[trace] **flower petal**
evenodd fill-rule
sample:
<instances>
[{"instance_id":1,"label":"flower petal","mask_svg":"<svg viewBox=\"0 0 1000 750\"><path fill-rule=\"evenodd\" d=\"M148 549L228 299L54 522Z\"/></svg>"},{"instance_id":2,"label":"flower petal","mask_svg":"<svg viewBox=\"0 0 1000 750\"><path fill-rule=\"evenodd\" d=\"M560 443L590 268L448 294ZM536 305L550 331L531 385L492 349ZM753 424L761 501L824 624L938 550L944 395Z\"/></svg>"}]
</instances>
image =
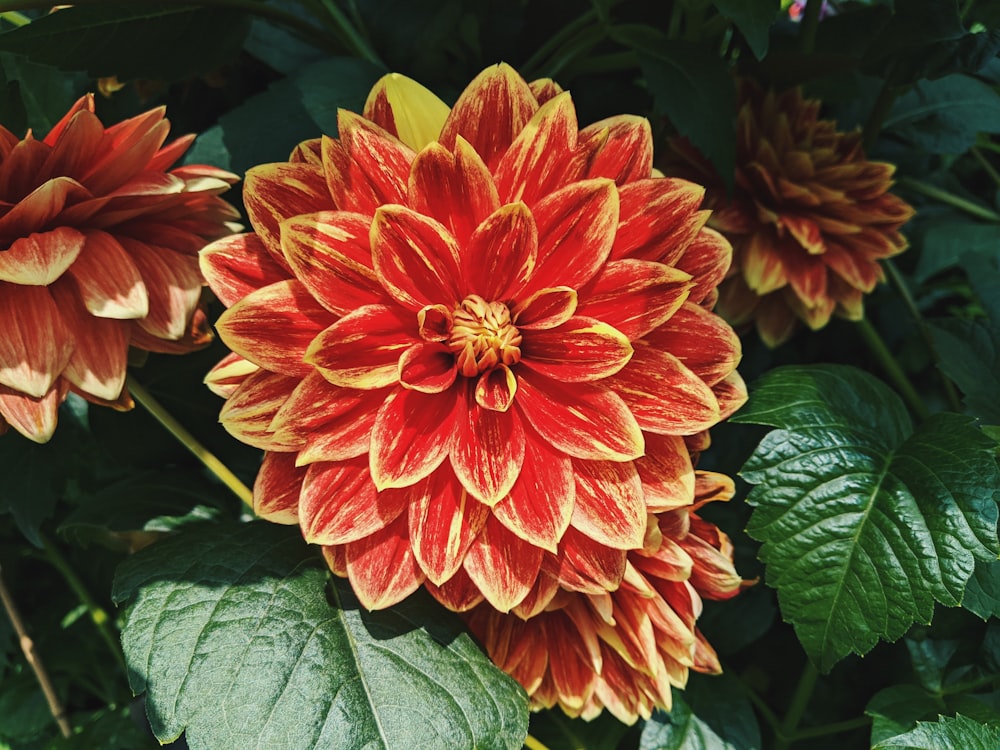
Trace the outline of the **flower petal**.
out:
<instances>
[{"instance_id":1,"label":"flower petal","mask_svg":"<svg viewBox=\"0 0 1000 750\"><path fill-rule=\"evenodd\" d=\"M71 331L62 317L48 289L43 286L24 286L0 282L0 342L0 384L37 399L46 397L71 357L73 346Z\"/></svg>"},{"instance_id":2,"label":"flower petal","mask_svg":"<svg viewBox=\"0 0 1000 750\"><path fill-rule=\"evenodd\" d=\"M677 178L653 178L629 183L619 188L621 218L611 254L612 259L637 258L673 265L704 225L710 212L698 210L706 192L702 186Z\"/></svg>"},{"instance_id":3,"label":"flower petal","mask_svg":"<svg viewBox=\"0 0 1000 750\"><path fill-rule=\"evenodd\" d=\"M253 487L253 502L254 512L259 516L275 523L290 525L299 524L298 513L299 497L306 470L295 465L295 453L266 452Z\"/></svg>"},{"instance_id":4,"label":"flower petal","mask_svg":"<svg viewBox=\"0 0 1000 750\"><path fill-rule=\"evenodd\" d=\"M59 406L66 397L67 390L63 382L56 385L40 398L32 397L0 384L0 419L4 420L22 435L37 443L44 444L50 440L57 426Z\"/></svg>"},{"instance_id":5,"label":"flower petal","mask_svg":"<svg viewBox=\"0 0 1000 750\"><path fill-rule=\"evenodd\" d=\"M556 327L570 320L577 308L578 298L576 291L566 286L542 289L516 304L512 311L513 321L518 328L529 330L537 329L542 330Z\"/></svg>"},{"instance_id":6,"label":"flower petal","mask_svg":"<svg viewBox=\"0 0 1000 750\"><path fill-rule=\"evenodd\" d=\"M719 404L711 390L702 380L670 353L657 350L645 344L637 343L634 356L629 365L606 382L623 400L643 430L663 434L682 435L695 433L713 426L720 421Z\"/></svg>"},{"instance_id":7,"label":"flower petal","mask_svg":"<svg viewBox=\"0 0 1000 750\"><path fill-rule=\"evenodd\" d=\"M740 340L730 326L719 316L693 303L685 302L665 324L648 334L645 340L655 349L668 352L674 355L690 370L708 385L713 386L736 369L742 355Z\"/></svg>"},{"instance_id":8,"label":"flower petal","mask_svg":"<svg viewBox=\"0 0 1000 750\"><path fill-rule=\"evenodd\" d=\"M447 457L451 435L456 428L460 401L453 390L439 394L425 394L399 387L392 392L379 410L371 437L370 462L372 476L379 490L391 487L404 487L415 483L435 470Z\"/></svg>"},{"instance_id":9,"label":"flower petal","mask_svg":"<svg viewBox=\"0 0 1000 750\"><path fill-rule=\"evenodd\" d=\"M564 383L574 383L599 380L615 373L625 367L632 355L632 347L627 337L613 327L593 318L574 316L565 323L550 329L533 331L523 339L521 346L521 365L541 374Z\"/></svg>"},{"instance_id":10,"label":"flower petal","mask_svg":"<svg viewBox=\"0 0 1000 750\"><path fill-rule=\"evenodd\" d=\"M446 148L453 149L459 135L470 143L491 171L538 109L538 104L524 79L509 65L502 63L484 70L472 81L458 98L442 128L439 140Z\"/></svg>"},{"instance_id":11,"label":"flower petal","mask_svg":"<svg viewBox=\"0 0 1000 750\"><path fill-rule=\"evenodd\" d=\"M260 369L257 365L250 362L237 353L230 353L217 363L204 378L204 382L210 391L223 398L228 398L248 375Z\"/></svg>"},{"instance_id":12,"label":"flower petal","mask_svg":"<svg viewBox=\"0 0 1000 750\"><path fill-rule=\"evenodd\" d=\"M569 525L575 498L575 484L571 460L537 439L532 439L527 445L519 475L508 495L493 507L493 514L501 523L516 535L535 546L556 553L558 544Z\"/></svg>"},{"instance_id":13,"label":"flower petal","mask_svg":"<svg viewBox=\"0 0 1000 750\"><path fill-rule=\"evenodd\" d=\"M224 428L232 435L243 442L262 449L283 452L294 451L302 445L302 441L293 437L280 441L270 428L272 420L298 382L297 378L261 370L248 376L227 400L222 409L219 418Z\"/></svg>"},{"instance_id":14,"label":"flower petal","mask_svg":"<svg viewBox=\"0 0 1000 750\"><path fill-rule=\"evenodd\" d=\"M345 315L359 307L371 304L384 304L389 301L373 270L369 238L371 219L362 215L343 212L322 212L286 220L281 226L282 249L296 276L328 310L339 315Z\"/></svg>"},{"instance_id":15,"label":"flower petal","mask_svg":"<svg viewBox=\"0 0 1000 750\"><path fill-rule=\"evenodd\" d=\"M82 233L72 227L59 227L50 231L31 234L16 240L6 249L0 252L0 280L23 285L34 285L43 286L51 284L63 274L77 259L84 245L85 238ZM114 265L106 267L105 272L116 269Z\"/></svg>"},{"instance_id":16,"label":"flower petal","mask_svg":"<svg viewBox=\"0 0 1000 750\"><path fill-rule=\"evenodd\" d=\"M386 527L406 510L408 503L407 493L399 490L377 491L370 475L367 456L360 456L346 461L314 463L310 465L305 475L299 500L298 514L303 537L307 542L325 545L344 544L362 539Z\"/></svg>"},{"instance_id":17,"label":"flower petal","mask_svg":"<svg viewBox=\"0 0 1000 750\"><path fill-rule=\"evenodd\" d=\"M573 461L576 480L576 497L571 523L573 527L597 542L616 549L634 549L642 547L646 528L647 511L639 474L632 462L587 461Z\"/></svg>"},{"instance_id":18,"label":"flower petal","mask_svg":"<svg viewBox=\"0 0 1000 750\"><path fill-rule=\"evenodd\" d=\"M470 388L465 388L465 403L460 405L450 448L450 461L457 478L474 498L492 507L508 493L518 477L525 454L525 435L520 416L516 410L496 411L479 407Z\"/></svg>"},{"instance_id":19,"label":"flower petal","mask_svg":"<svg viewBox=\"0 0 1000 750\"><path fill-rule=\"evenodd\" d=\"M564 588L590 594L599 594L617 589L624 574L628 552L609 547L593 540L570 526L563 535L557 556L546 556L544 571L557 578Z\"/></svg>"},{"instance_id":20,"label":"flower petal","mask_svg":"<svg viewBox=\"0 0 1000 750\"><path fill-rule=\"evenodd\" d=\"M276 262L284 268L287 264L280 250L280 224L283 220L302 214L309 214L334 208L322 169L316 165L305 163L273 163L253 167L247 171L244 182L243 201L252 226Z\"/></svg>"},{"instance_id":21,"label":"flower petal","mask_svg":"<svg viewBox=\"0 0 1000 750\"><path fill-rule=\"evenodd\" d=\"M25 196L19 200L0 217L0 247L8 247L15 241L47 228L65 208L66 204L82 201L93 196L80 183L67 177L55 177L44 182ZM4 161L4 175L8 177L23 172L32 185L36 185L43 167L38 163L38 142L30 139L20 143ZM20 195L20 191L0 182L0 187L8 187L1 195ZM23 154L26 158L21 164L16 157Z\"/></svg>"},{"instance_id":22,"label":"flower petal","mask_svg":"<svg viewBox=\"0 0 1000 750\"><path fill-rule=\"evenodd\" d=\"M513 403L516 394L517 380L513 372L508 366L501 364L496 368L483 372L476 382L474 394L476 403L484 409L500 412L507 412Z\"/></svg>"},{"instance_id":23,"label":"flower petal","mask_svg":"<svg viewBox=\"0 0 1000 750\"><path fill-rule=\"evenodd\" d=\"M216 328L228 347L258 365L270 370L303 377L314 369L304 361L307 349L315 337L331 323L332 315L316 302L305 286L297 280L288 280L275 283L252 292L225 311L216 324Z\"/></svg>"},{"instance_id":24,"label":"flower petal","mask_svg":"<svg viewBox=\"0 0 1000 750\"><path fill-rule=\"evenodd\" d=\"M690 454L682 438L675 436L667 436L650 433L645 435L646 441L646 455L635 462L642 484L647 508L650 512L657 513L691 505L694 499L695 475Z\"/></svg>"},{"instance_id":25,"label":"flower petal","mask_svg":"<svg viewBox=\"0 0 1000 750\"><path fill-rule=\"evenodd\" d=\"M650 177L653 166L653 139L649 120L633 115L619 115L599 121L580 131L579 140L585 142L593 138L602 144L588 165L586 177L606 177L614 180L619 186Z\"/></svg>"},{"instance_id":26,"label":"flower petal","mask_svg":"<svg viewBox=\"0 0 1000 750\"><path fill-rule=\"evenodd\" d=\"M363 110L364 117L374 122L415 151L419 151L433 141L437 140L450 110L448 106L429 90L414 80L397 73L391 73L380 78L370 91Z\"/></svg>"},{"instance_id":27,"label":"flower petal","mask_svg":"<svg viewBox=\"0 0 1000 750\"><path fill-rule=\"evenodd\" d=\"M428 305L443 304L456 307L460 299L457 283L459 279L459 249L453 237L440 223L403 206L382 206L376 211L370 237L374 268L383 286L390 295L404 306L415 311Z\"/></svg>"},{"instance_id":28,"label":"flower petal","mask_svg":"<svg viewBox=\"0 0 1000 750\"><path fill-rule=\"evenodd\" d=\"M418 565L408 538L406 518L405 514L383 529L363 539L346 545L346 569L352 587L362 606L370 610L387 608L403 600L417 589L426 577Z\"/></svg>"},{"instance_id":29,"label":"flower petal","mask_svg":"<svg viewBox=\"0 0 1000 750\"><path fill-rule=\"evenodd\" d=\"M488 602L500 612L507 612L522 601L532 589L540 571L543 550L518 538L491 516L469 549L464 562L464 569L479 588Z\"/></svg>"},{"instance_id":30,"label":"flower petal","mask_svg":"<svg viewBox=\"0 0 1000 750\"><path fill-rule=\"evenodd\" d=\"M398 382L400 356L418 340L415 335L416 317L396 305L366 305L341 318L313 338L305 354L305 361L319 369L331 384L349 388L374 389L386 387Z\"/></svg>"},{"instance_id":31,"label":"flower petal","mask_svg":"<svg viewBox=\"0 0 1000 750\"><path fill-rule=\"evenodd\" d=\"M449 579L439 586L434 584L430 581L425 582L425 587L439 602L449 609L456 612L464 612L469 611L485 600L483 594L464 570L460 568Z\"/></svg>"},{"instance_id":32,"label":"flower petal","mask_svg":"<svg viewBox=\"0 0 1000 750\"><path fill-rule=\"evenodd\" d=\"M578 383L568 387L550 379L530 372L521 372L518 379L519 385L516 403L526 422L554 447L570 456L583 459L625 461L635 459L643 454L643 438L639 425L621 398L606 388L588 383Z\"/></svg>"},{"instance_id":33,"label":"flower petal","mask_svg":"<svg viewBox=\"0 0 1000 750\"><path fill-rule=\"evenodd\" d=\"M392 490L410 496L409 513L409 531L414 553L421 567L431 582L440 585L452 578L461 567L469 547L485 525L489 512L488 508L470 496L462 485L447 467L443 467L407 490Z\"/></svg>"},{"instance_id":34,"label":"flower petal","mask_svg":"<svg viewBox=\"0 0 1000 750\"><path fill-rule=\"evenodd\" d=\"M200 254L200 268L212 290L225 306L231 307L255 290L289 278L291 273L276 261L256 233L232 235L215 241L203 249Z\"/></svg>"},{"instance_id":35,"label":"flower petal","mask_svg":"<svg viewBox=\"0 0 1000 750\"><path fill-rule=\"evenodd\" d=\"M458 372L455 357L448 347L440 343L418 342L404 351L398 362L398 375L400 384L407 388L427 393L439 393L450 388L455 381Z\"/></svg>"},{"instance_id":36,"label":"flower petal","mask_svg":"<svg viewBox=\"0 0 1000 750\"><path fill-rule=\"evenodd\" d=\"M487 217L473 232L467 243L460 247L462 269L466 282L466 292L477 294L488 300L505 300L516 290L522 288L534 271L538 250L538 233L532 213L525 204L518 202L503 206Z\"/></svg>"},{"instance_id":37,"label":"flower petal","mask_svg":"<svg viewBox=\"0 0 1000 750\"><path fill-rule=\"evenodd\" d=\"M80 258L68 269L68 275L74 279L83 302L92 315L101 318L126 319L141 319L149 314L149 296L139 269L118 240L108 233L94 230L87 233Z\"/></svg>"},{"instance_id":38,"label":"flower petal","mask_svg":"<svg viewBox=\"0 0 1000 750\"><path fill-rule=\"evenodd\" d=\"M405 203L410 166L415 156L414 151L376 124L342 108L338 113L339 141L324 137L322 144L323 162L328 188L336 207L341 210L360 213L371 216L379 205Z\"/></svg>"},{"instance_id":39,"label":"flower petal","mask_svg":"<svg viewBox=\"0 0 1000 750\"><path fill-rule=\"evenodd\" d=\"M166 248L156 247L125 237L119 237L119 241L139 272L148 298L148 312L146 316L138 319L138 325L155 337L170 340L180 339L188 332L191 320L201 296L202 281L197 258L172 251Z\"/></svg>"}]
</instances>

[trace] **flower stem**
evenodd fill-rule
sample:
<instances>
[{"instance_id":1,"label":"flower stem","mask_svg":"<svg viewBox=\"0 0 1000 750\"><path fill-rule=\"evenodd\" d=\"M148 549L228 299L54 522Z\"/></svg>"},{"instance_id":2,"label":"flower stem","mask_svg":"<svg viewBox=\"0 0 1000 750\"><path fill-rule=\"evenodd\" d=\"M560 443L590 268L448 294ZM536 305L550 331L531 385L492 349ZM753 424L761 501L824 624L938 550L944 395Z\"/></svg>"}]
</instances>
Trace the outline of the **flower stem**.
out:
<instances>
[{"instance_id":1,"label":"flower stem","mask_svg":"<svg viewBox=\"0 0 1000 750\"><path fill-rule=\"evenodd\" d=\"M546 68L543 64L555 51L580 32L597 20L597 14L594 9L590 9L572 21L550 37L521 67L525 77L529 80L542 72Z\"/></svg>"},{"instance_id":2,"label":"flower stem","mask_svg":"<svg viewBox=\"0 0 1000 750\"><path fill-rule=\"evenodd\" d=\"M95 600L73 568L53 543L46 536L40 535L46 559L61 575L76 595L80 603L86 607L91 619L109 650L126 675L127 667L120 643L110 628L111 619L105 609Z\"/></svg>"},{"instance_id":3,"label":"flower stem","mask_svg":"<svg viewBox=\"0 0 1000 750\"><path fill-rule=\"evenodd\" d=\"M838 734L869 726L872 722L871 718L867 716L861 716L856 718L803 729L796 731L792 737L792 742L796 741Z\"/></svg>"},{"instance_id":4,"label":"flower stem","mask_svg":"<svg viewBox=\"0 0 1000 750\"><path fill-rule=\"evenodd\" d=\"M1000 187L1000 174L986 158L979 147L975 146L971 148L970 152L983 168L996 185Z\"/></svg>"},{"instance_id":5,"label":"flower stem","mask_svg":"<svg viewBox=\"0 0 1000 750\"><path fill-rule=\"evenodd\" d=\"M819 675L818 671L812 663L807 659L787 713L781 724L776 742L773 750L786 750L796 739L795 734L799 723L807 707ZM810 0L810 4L816 1Z\"/></svg>"},{"instance_id":6,"label":"flower stem","mask_svg":"<svg viewBox=\"0 0 1000 750\"><path fill-rule=\"evenodd\" d=\"M4 12L0 12L0 19L1 19L17 27L25 26L30 23L31 19L23 14L15 11L8 11Z\"/></svg>"},{"instance_id":7,"label":"flower stem","mask_svg":"<svg viewBox=\"0 0 1000 750\"><path fill-rule=\"evenodd\" d=\"M879 362L886 374L915 414L921 419L925 419L929 416L929 412L910 381L896 360L888 349L883 339L867 317L857 322L858 327L869 349Z\"/></svg>"},{"instance_id":8,"label":"flower stem","mask_svg":"<svg viewBox=\"0 0 1000 750\"><path fill-rule=\"evenodd\" d=\"M524 740L524 747L530 750L548 750L547 746L542 743L531 735L529 733Z\"/></svg>"},{"instance_id":9,"label":"flower stem","mask_svg":"<svg viewBox=\"0 0 1000 750\"><path fill-rule=\"evenodd\" d=\"M890 83L895 66L895 60L890 65L884 81L863 128L862 145L866 154L871 152L874 146L885 119L889 115L899 90Z\"/></svg>"},{"instance_id":10,"label":"flower stem","mask_svg":"<svg viewBox=\"0 0 1000 750\"><path fill-rule=\"evenodd\" d=\"M139 403L143 405L151 415L201 461L203 465L248 506L253 507L253 495L251 490L226 466L188 431L139 383L130 374L125 385Z\"/></svg>"},{"instance_id":11,"label":"flower stem","mask_svg":"<svg viewBox=\"0 0 1000 750\"><path fill-rule=\"evenodd\" d=\"M804 54L809 54L813 51L814 47L823 4L823 0L808 0L803 15L799 30L798 42L800 51Z\"/></svg>"},{"instance_id":12,"label":"flower stem","mask_svg":"<svg viewBox=\"0 0 1000 750\"><path fill-rule=\"evenodd\" d=\"M387 67L365 38L350 21L347 16L333 0L320 0L323 8L333 22L331 28L335 34L352 53L382 68Z\"/></svg>"},{"instance_id":13,"label":"flower stem","mask_svg":"<svg viewBox=\"0 0 1000 750\"><path fill-rule=\"evenodd\" d=\"M961 210L977 218L992 222L1000 223L1000 214L940 188L906 176L898 178L897 184L915 192Z\"/></svg>"},{"instance_id":14,"label":"flower stem","mask_svg":"<svg viewBox=\"0 0 1000 750\"><path fill-rule=\"evenodd\" d=\"M72 728L65 709L56 692L51 680L32 639L28 634L24 620L0 573L0 601L11 622L18 637L21 649L41 688L51 714L59 729L62 736L67 738L72 735Z\"/></svg>"}]
</instances>

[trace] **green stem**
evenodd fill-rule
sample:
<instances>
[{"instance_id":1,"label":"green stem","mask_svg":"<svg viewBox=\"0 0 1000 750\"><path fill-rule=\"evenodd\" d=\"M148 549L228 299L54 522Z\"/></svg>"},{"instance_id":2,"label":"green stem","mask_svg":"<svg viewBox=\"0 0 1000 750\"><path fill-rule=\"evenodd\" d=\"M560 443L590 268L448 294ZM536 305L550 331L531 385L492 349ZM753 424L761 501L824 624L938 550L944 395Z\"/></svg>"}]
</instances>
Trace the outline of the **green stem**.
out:
<instances>
[{"instance_id":1,"label":"green stem","mask_svg":"<svg viewBox=\"0 0 1000 750\"><path fill-rule=\"evenodd\" d=\"M111 629L111 619L106 611L92 596L72 566L53 543L46 536L40 535L46 559L61 575L76 595L78 600L87 610L91 620L111 653L125 674L127 674L127 668L119 640Z\"/></svg>"},{"instance_id":2,"label":"green stem","mask_svg":"<svg viewBox=\"0 0 1000 750\"><path fill-rule=\"evenodd\" d=\"M549 77L557 77L578 59L583 58L607 37L608 30L604 27L597 26L584 29L555 53L549 61L546 67L546 72Z\"/></svg>"},{"instance_id":3,"label":"green stem","mask_svg":"<svg viewBox=\"0 0 1000 750\"><path fill-rule=\"evenodd\" d=\"M201 461L203 465L230 489L238 497L249 506L253 508L253 493L231 470L209 451L182 425L139 383L130 374L127 379L126 387L139 403L143 405L151 415Z\"/></svg>"},{"instance_id":4,"label":"green stem","mask_svg":"<svg viewBox=\"0 0 1000 750\"><path fill-rule=\"evenodd\" d=\"M803 15L799 28L798 37L799 49L804 54L810 54L813 50L815 46L815 42L823 4L823 0L808 0Z\"/></svg>"},{"instance_id":5,"label":"green stem","mask_svg":"<svg viewBox=\"0 0 1000 750\"><path fill-rule=\"evenodd\" d=\"M616 53L611 53L589 57L579 62L573 69L575 74L630 70L638 67L638 57L634 51L629 50Z\"/></svg>"},{"instance_id":6,"label":"green stem","mask_svg":"<svg viewBox=\"0 0 1000 750\"><path fill-rule=\"evenodd\" d=\"M856 718L803 729L796 731L791 739L793 742L801 740L833 735L851 731L869 726L872 722L871 718L867 716L862 716Z\"/></svg>"},{"instance_id":7,"label":"green stem","mask_svg":"<svg viewBox=\"0 0 1000 750\"><path fill-rule=\"evenodd\" d=\"M868 318L864 318L857 322L858 328L867 345L882 367L886 374L915 414L921 419L925 419L929 416L929 412L904 372L885 344L883 340Z\"/></svg>"},{"instance_id":8,"label":"green stem","mask_svg":"<svg viewBox=\"0 0 1000 750\"><path fill-rule=\"evenodd\" d=\"M704 24L704 19L707 5L699 0L689 0L685 16L685 30L684 37L686 41L693 42L698 42L701 37Z\"/></svg>"},{"instance_id":9,"label":"green stem","mask_svg":"<svg viewBox=\"0 0 1000 750\"><path fill-rule=\"evenodd\" d=\"M903 176L897 180L897 185L963 211L977 218L996 223L1000 223L1000 215L994 211L937 187L912 178Z\"/></svg>"},{"instance_id":10,"label":"green stem","mask_svg":"<svg viewBox=\"0 0 1000 750\"><path fill-rule=\"evenodd\" d=\"M988 140L982 138L977 142L976 148L989 150L995 153L1000 153L1000 144L995 144Z\"/></svg>"},{"instance_id":11,"label":"green stem","mask_svg":"<svg viewBox=\"0 0 1000 750\"><path fill-rule=\"evenodd\" d=\"M674 0L668 26L667 35L669 39L674 39L678 38L680 32L684 6L681 0Z\"/></svg>"},{"instance_id":12,"label":"green stem","mask_svg":"<svg viewBox=\"0 0 1000 750\"><path fill-rule=\"evenodd\" d=\"M891 62L884 81L863 128L862 145L865 153L871 153L883 124L890 112L895 101L898 91L897 87L889 84L895 67L895 62Z\"/></svg>"},{"instance_id":13,"label":"green stem","mask_svg":"<svg viewBox=\"0 0 1000 750\"><path fill-rule=\"evenodd\" d=\"M332 30L345 46L355 55L383 68L387 67L365 38L358 31L334 0L321 0L322 5L330 17L333 23Z\"/></svg>"},{"instance_id":14,"label":"green stem","mask_svg":"<svg viewBox=\"0 0 1000 750\"><path fill-rule=\"evenodd\" d=\"M531 735L529 733L524 740L524 747L530 750L548 750L547 746L542 743Z\"/></svg>"},{"instance_id":15,"label":"green stem","mask_svg":"<svg viewBox=\"0 0 1000 750\"><path fill-rule=\"evenodd\" d=\"M979 163L997 186L1000 186L1000 174L986 158L978 147L974 146L970 151L973 156Z\"/></svg>"},{"instance_id":16,"label":"green stem","mask_svg":"<svg viewBox=\"0 0 1000 750\"><path fill-rule=\"evenodd\" d=\"M780 720L763 699L758 695L754 689L740 680L740 682L745 691L746 695L750 701L757 709L761 715L774 732L776 736L780 734L781 728Z\"/></svg>"},{"instance_id":17,"label":"green stem","mask_svg":"<svg viewBox=\"0 0 1000 750\"><path fill-rule=\"evenodd\" d=\"M584 13L562 28L545 42L521 67L523 73L527 79L538 77L545 69L544 62L557 50L581 31L598 19L596 10L592 9Z\"/></svg>"},{"instance_id":18,"label":"green stem","mask_svg":"<svg viewBox=\"0 0 1000 750\"><path fill-rule=\"evenodd\" d=\"M807 659L787 713L781 724L776 742L773 750L786 750L794 742L796 730L809 702L819 674L813 663ZM810 4L815 1L810 0Z\"/></svg>"},{"instance_id":19,"label":"green stem","mask_svg":"<svg viewBox=\"0 0 1000 750\"><path fill-rule=\"evenodd\" d=\"M17 27L25 26L30 23L31 19L27 16L21 13L14 11L0 12L0 19L1 19Z\"/></svg>"}]
</instances>

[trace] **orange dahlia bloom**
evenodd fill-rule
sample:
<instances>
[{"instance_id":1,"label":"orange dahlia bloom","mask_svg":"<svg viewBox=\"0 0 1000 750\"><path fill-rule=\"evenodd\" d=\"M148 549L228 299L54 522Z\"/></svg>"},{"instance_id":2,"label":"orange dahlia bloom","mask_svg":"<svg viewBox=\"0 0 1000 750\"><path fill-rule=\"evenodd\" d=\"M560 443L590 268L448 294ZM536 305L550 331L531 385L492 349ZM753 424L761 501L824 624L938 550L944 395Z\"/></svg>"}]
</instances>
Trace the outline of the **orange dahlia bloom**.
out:
<instances>
[{"instance_id":1,"label":"orange dahlia bloom","mask_svg":"<svg viewBox=\"0 0 1000 750\"><path fill-rule=\"evenodd\" d=\"M594 719L605 707L622 722L633 724L640 716L648 720L654 708L670 709L672 687L684 688L690 670L715 674L722 672L715 652L694 625L702 609L702 599L729 599L745 585L733 567L731 542L725 534L693 512L708 501L729 499L733 493L733 480L723 475L698 471L694 502L650 516L643 548L629 553L620 587L612 592L571 593L562 589L539 606L542 611L529 620L482 605L464 615L473 633L479 638L495 663L522 683L535 710L559 705L570 716Z\"/></svg>"},{"instance_id":2,"label":"orange dahlia bloom","mask_svg":"<svg viewBox=\"0 0 1000 750\"><path fill-rule=\"evenodd\" d=\"M898 230L915 214L913 208L890 192L894 165L866 160L859 131L838 133L835 121L819 119L820 101L804 99L800 89L765 93L754 81L741 80L739 87L740 106L737 122L737 162L734 193L731 197L711 166L685 140L677 139L672 145L684 162L668 170L708 182L707 205L715 210L709 223L733 242L734 255L729 277L721 286L717 311L737 327L754 320L762 340L773 348L788 339L802 320L814 331L825 326L834 313L856 321L863 317L863 296L885 277L878 261L901 253L908 243Z\"/></svg>"},{"instance_id":3,"label":"orange dahlia bloom","mask_svg":"<svg viewBox=\"0 0 1000 750\"><path fill-rule=\"evenodd\" d=\"M423 584L454 609L482 596L502 612L521 605L547 565L559 581L591 580L605 589L618 587L627 550L643 546L647 513L661 501L643 490L643 475L665 495L692 479L683 436L702 432L736 409L746 396L735 368L741 353L733 330L707 309L729 264L730 246L717 232L704 228L701 187L653 175L650 127L641 117L616 117L579 130L571 97L549 82L527 83L504 64L480 73L450 109L424 87L399 75L386 76L374 87L362 115L339 112L339 136L301 143L289 162L255 167L246 176L245 203L255 233L221 239L202 252L203 271L227 309L216 328L234 353L213 369L208 382L228 399L220 419L233 436L267 451L254 490L256 512L275 521L299 524L307 541L323 545L332 570L347 576L366 608L389 607Z\"/></svg>"},{"instance_id":4,"label":"orange dahlia bloom","mask_svg":"<svg viewBox=\"0 0 1000 750\"><path fill-rule=\"evenodd\" d=\"M237 177L209 166L170 167L187 149L195 136L182 137L163 147L169 126L162 107L106 129L95 115L93 97L82 97L41 141L30 134L21 140L0 126L0 434L10 426L34 441L47 442L56 427L58 407L70 391L98 404L129 408L132 402L124 388L128 346L151 351L185 352L208 342L211 334L204 315L197 309L203 283L196 254L208 241L230 233L238 213L218 197Z\"/></svg>"}]
</instances>

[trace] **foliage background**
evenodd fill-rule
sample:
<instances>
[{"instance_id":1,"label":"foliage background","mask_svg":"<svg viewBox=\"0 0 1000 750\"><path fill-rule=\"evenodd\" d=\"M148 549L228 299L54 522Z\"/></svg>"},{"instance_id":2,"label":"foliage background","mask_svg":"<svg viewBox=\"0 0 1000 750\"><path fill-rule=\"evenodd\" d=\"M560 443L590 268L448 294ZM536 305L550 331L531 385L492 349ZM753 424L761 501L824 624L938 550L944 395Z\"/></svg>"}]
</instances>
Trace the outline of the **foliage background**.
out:
<instances>
[{"instance_id":1,"label":"foliage background","mask_svg":"<svg viewBox=\"0 0 1000 750\"><path fill-rule=\"evenodd\" d=\"M1000 570L996 533L1000 399L1000 6L988 0L873 0L825 4L811 0L797 24L775 0L259 0L87 2L48 15L47 3L0 3L0 121L13 132L45 133L80 94L101 87L97 111L106 124L165 103L175 133L201 133L187 159L241 172L254 164L284 160L297 141L335 132L337 107L360 110L370 85L388 69L408 74L451 101L480 69L504 59L529 79L549 75L571 90L582 124L624 112L648 115L661 148L670 132L689 136L725 176L734 171L734 69L778 86L804 85L843 130L863 127L869 156L898 164L897 191L919 210L905 230L912 248L886 269L891 281L868 299L866 326L836 320L821 332L803 332L773 352L746 333L741 374L754 385L749 405L718 430L702 466L745 478L738 500L708 513L736 541L738 570L763 582L728 603L707 606L701 626L724 659L724 677L695 676L670 713L630 729L605 716L587 725L551 711L530 716L531 740L555 749L951 747L990 750L1000 747ZM386 613L361 612L345 584L333 583L293 530L248 523L244 507L141 407L124 415L70 400L51 443L38 447L11 433L0 440L0 571L25 617L76 731L61 738L6 618L0 618L0 748L191 748L519 747L529 729L524 694L489 664L457 621L420 596ZM186 358L151 355L132 375L210 450L250 485L261 457L217 426L220 403L200 382L225 351L219 344ZM799 502L820 485L839 488L823 503Z\"/></svg>"}]
</instances>

